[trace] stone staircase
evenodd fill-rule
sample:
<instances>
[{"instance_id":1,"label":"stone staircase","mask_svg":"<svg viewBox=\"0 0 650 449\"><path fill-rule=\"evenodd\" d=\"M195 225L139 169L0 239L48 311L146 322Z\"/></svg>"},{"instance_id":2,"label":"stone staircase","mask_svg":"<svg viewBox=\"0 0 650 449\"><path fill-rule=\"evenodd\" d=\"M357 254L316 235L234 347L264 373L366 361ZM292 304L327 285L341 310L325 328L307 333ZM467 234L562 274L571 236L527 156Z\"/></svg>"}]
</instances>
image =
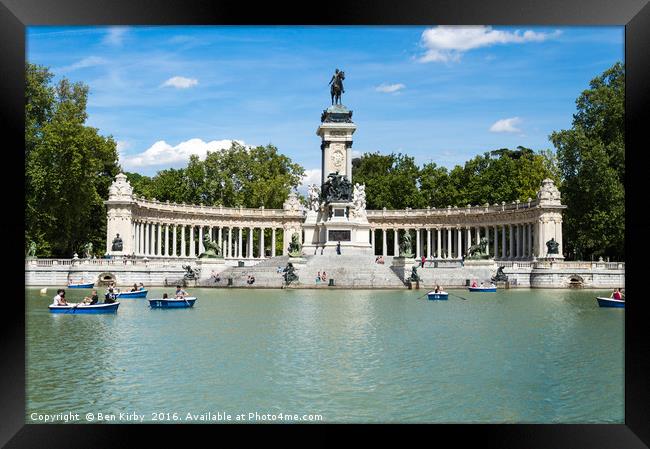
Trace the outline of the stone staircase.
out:
<instances>
[{"instance_id":1,"label":"stone staircase","mask_svg":"<svg viewBox=\"0 0 650 449\"><path fill-rule=\"evenodd\" d=\"M329 279L334 279L334 286L343 288L347 287L354 288L403 288L404 284L390 266L390 260L386 260L386 264L375 264L375 256L361 255L352 255L321 254L304 257L306 261L304 265L299 264L296 271L300 278L299 283L301 287L328 288ZM327 281L319 283L315 282L319 271L327 273Z\"/></svg>"},{"instance_id":2,"label":"stone staircase","mask_svg":"<svg viewBox=\"0 0 650 449\"><path fill-rule=\"evenodd\" d=\"M284 281L283 274L277 272L278 267L285 267L288 262L289 256L281 256L267 259L253 266L241 267L228 267L220 273L220 280L218 283L213 279L208 279L200 282L200 286L205 287L238 287L277 288L282 288ZM255 283L250 285L247 282L249 274L255 277ZM232 285L228 286L228 279L232 279Z\"/></svg>"}]
</instances>

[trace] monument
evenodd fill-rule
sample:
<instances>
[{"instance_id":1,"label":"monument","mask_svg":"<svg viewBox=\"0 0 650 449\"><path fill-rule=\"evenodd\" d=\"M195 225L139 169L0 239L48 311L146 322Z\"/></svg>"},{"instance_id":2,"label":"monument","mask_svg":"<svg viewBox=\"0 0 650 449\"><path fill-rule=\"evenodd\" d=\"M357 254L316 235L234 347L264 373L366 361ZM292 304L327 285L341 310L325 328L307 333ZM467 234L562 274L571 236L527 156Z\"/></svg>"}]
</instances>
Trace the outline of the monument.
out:
<instances>
[{"instance_id":1,"label":"monument","mask_svg":"<svg viewBox=\"0 0 650 449\"><path fill-rule=\"evenodd\" d=\"M321 139L321 187L313 185L309 187L309 206L303 227L305 232L303 248L305 254L336 254L336 248L340 241L341 254L356 254L373 255L370 240L370 227L365 210L365 186L358 184L352 185L352 136L357 128L352 119L352 111L342 104L341 95L345 92L342 82L345 78L344 72L337 69L330 80L332 103L321 115L321 123L316 132Z\"/></svg>"},{"instance_id":2,"label":"monument","mask_svg":"<svg viewBox=\"0 0 650 449\"><path fill-rule=\"evenodd\" d=\"M203 237L203 242L204 251L198 257L198 263L199 280L203 281L211 278L213 275L221 273L225 268L225 261L221 247L218 242L212 240L207 232Z\"/></svg>"}]
</instances>

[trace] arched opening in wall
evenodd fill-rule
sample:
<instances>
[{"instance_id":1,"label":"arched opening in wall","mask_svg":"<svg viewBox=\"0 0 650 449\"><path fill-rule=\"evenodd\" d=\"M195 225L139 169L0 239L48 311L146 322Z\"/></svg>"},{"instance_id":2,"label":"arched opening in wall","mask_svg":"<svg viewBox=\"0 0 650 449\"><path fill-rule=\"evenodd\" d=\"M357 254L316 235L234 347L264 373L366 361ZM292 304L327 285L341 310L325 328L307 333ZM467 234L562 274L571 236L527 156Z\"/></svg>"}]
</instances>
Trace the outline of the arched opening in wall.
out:
<instances>
[{"instance_id":1,"label":"arched opening in wall","mask_svg":"<svg viewBox=\"0 0 650 449\"><path fill-rule=\"evenodd\" d=\"M116 282L116 277L112 273L106 272L105 273L101 273L99 276L99 282L98 280L99 285L103 285L107 286L108 285L112 282Z\"/></svg>"},{"instance_id":2,"label":"arched opening in wall","mask_svg":"<svg viewBox=\"0 0 650 449\"><path fill-rule=\"evenodd\" d=\"M574 288L582 288L584 285L584 279L581 277L577 275L572 275L569 279L569 287Z\"/></svg>"}]
</instances>

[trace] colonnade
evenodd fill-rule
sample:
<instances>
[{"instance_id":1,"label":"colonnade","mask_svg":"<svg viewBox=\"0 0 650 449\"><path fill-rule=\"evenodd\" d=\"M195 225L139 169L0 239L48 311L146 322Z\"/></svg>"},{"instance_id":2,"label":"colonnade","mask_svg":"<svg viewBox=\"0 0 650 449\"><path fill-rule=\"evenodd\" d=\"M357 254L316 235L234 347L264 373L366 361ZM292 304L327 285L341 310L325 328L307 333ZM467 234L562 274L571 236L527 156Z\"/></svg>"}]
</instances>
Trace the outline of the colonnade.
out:
<instances>
[{"instance_id":1,"label":"colonnade","mask_svg":"<svg viewBox=\"0 0 650 449\"><path fill-rule=\"evenodd\" d=\"M224 257L241 259L276 257L276 242L279 228L283 231L279 238L282 239L283 249L282 254L286 255L289 238L287 231L281 228L258 226L221 226L182 224L135 220L132 224L132 237L135 256L196 258L205 250L203 242L205 234L209 235L210 240L220 243Z\"/></svg>"},{"instance_id":2,"label":"colonnade","mask_svg":"<svg viewBox=\"0 0 650 449\"><path fill-rule=\"evenodd\" d=\"M391 256L399 256L399 244L405 232L411 233L412 251L417 259L424 256L428 259L461 259L472 245L478 244L483 237L488 240L487 251L490 256L500 260L524 260L540 256L540 249L544 243L538 242L536 237L539 233L536 227L536 223L529 222L514 224L501 224L474 226L441 226L389 227L371 228L370 241L376 255Z\"/></svg>"}]
</instances>

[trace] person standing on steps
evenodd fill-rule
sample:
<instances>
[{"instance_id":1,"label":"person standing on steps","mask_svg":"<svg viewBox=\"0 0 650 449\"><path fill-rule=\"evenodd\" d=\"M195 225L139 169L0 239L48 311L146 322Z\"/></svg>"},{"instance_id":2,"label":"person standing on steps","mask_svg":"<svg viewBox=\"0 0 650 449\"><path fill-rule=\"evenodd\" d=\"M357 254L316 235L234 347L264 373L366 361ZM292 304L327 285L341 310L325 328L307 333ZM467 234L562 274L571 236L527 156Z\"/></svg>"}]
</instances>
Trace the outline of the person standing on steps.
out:
<instances>
[{"instance_id":1,"label":"person standing on steps","mask_svg":"<svg viewBox=\"0 0 650 449\"><path fill-rule=\"evenodd\" d=\"M341 246L340 241L337 243L336 250L337 255L341 255Z\"/></svg>"}]
</instances>

